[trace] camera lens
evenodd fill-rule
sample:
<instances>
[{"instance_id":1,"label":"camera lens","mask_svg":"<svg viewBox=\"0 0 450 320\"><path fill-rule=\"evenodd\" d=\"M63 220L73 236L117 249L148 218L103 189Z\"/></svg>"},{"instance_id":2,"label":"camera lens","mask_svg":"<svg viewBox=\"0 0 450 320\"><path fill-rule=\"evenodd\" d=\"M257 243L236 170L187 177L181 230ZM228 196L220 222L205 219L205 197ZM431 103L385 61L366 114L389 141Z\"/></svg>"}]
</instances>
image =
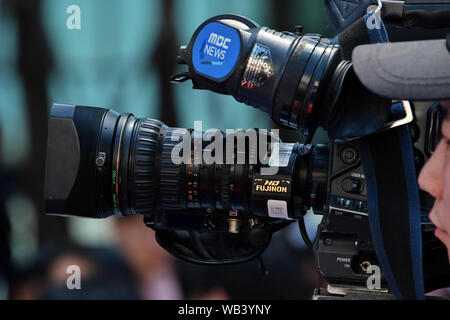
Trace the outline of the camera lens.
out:
<instances>
[{"instance_id":1,"label":"camera lens","mask_svg":"<svg viewBox=\"0 0 450 320\"><path fill-rule=\"evenodd\" d=\"M320 168L325 167L328 160L327 149L319 153L314 147L308 148L297 145L279 143L279 154L282 164L275 174L267 177L262 174L264 168L271 167L268 160L272 161L271 139L269 133L252 130L226 135L218 131L211 139L204 139L204 133L186 129L170 128L157 120L136 118L130 114L119 114L111 110L87 107L64 105L54 105L51 111L48 141L45 187L45 200L46 212L50 214L103 218L111 215L126 216L135 214L148 215L166 211L203 213L220 212L245 212L261 216L270 216L267 200L286 201L286 217L295 217L292 208L292 196L301 196L306 205L317 181L322 187L319 192L315 189L314 193L324 193L326 181ZM206 155L215 156L222 151L222 158L218 156L219 161L206 162ZM211 148L212 142L221 147Z\"/></svg>"},{"instance_id":2,"label":"camera lens","mask_svg":"<svg viewBox=\"0 0 450 320\"><path fill-rule=\"evenodd\" d=\"M189 155L186 163L175 164L172 158L174 151L185 136L179 132L193 133L192 130L169 128L165 127L162 131L160 146L161 154L159 158L159 197L161 209L168 210L204 209L209 211L220 210L249 210L248 202L250 181L249 177L252 173L252 166L248 164L237 164L234 159L232 164L206 164L196 161L194 151ZM208 142L202 140L201 151L206 151ZM194 146L194 133L190 137L189 145ZM226 140L226 135L221 134L216 139Z\"/></svg>"},{"instance_id":3,"label":"camera lens","mask_svg":"<svg viewBox=\"0 0 450 320\"><path fill-rule=\"evenodd\" d=\"M137 214L143 215L146 225L154 229L158 243L173 255L190 262L224 264L248 261L262 253L269 243L273 233L302 215L312 206L320 211L325 203L327 180L328 146L317 147L282 143L272 135L262 130L237 131L226 135L219 131L211 135L193 130L167 127L161 121L150 119L139 119L130 114L119 114L112 110L68 105L54 105L51 111L48 140L45 185L45 213L56 215L104 218L112 215L125 216Z\"/></svg>"},{"instance_id":4,"label":"camera lens","mask_svg":"<svg viewBox=\"0 0 450 320\"><path fill-rule=\"evenodd\" d=\"M120 115L115 112L105 109L66 105L54 105L51 110L47 146L47 155L45 179L45 205L47 213L100 218L106 217L112 214L111 206L112 198L110 187L110 177L106 177L106 173L112 170L113 139L115 135L116 127ZM103 166L98 167L99 161L98 156L100 152L104 152L104 161Z\"/></svg>"}]
</instances>

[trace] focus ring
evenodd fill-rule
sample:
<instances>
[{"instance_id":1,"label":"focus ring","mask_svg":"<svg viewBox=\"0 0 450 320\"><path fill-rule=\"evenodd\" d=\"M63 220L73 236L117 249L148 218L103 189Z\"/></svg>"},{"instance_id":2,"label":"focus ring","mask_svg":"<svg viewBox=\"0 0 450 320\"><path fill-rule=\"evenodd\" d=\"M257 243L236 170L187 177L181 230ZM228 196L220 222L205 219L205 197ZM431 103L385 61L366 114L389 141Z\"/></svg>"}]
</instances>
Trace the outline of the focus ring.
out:
<instances>
[{"instance_id":1,"label":"focus ring","mask_svg":"<svg viewBox=\"0 0 450 320\"><path fill-rule=\"evenodd\" d=\"M183 194L182 174L183 164L175 164L172 158L172 151L182 140L182 135L172 135L175 129L168 128L164 137L161 151L160 164L160 201L162 209L175 210L183 209L185 201Z\"/></svg>"},{"instance_id":2,"label":"focus ring","mask_svg":"<svg viewBox=\"0 0 450 320\"><path fill-rule=\"evenodd\" d=\"M134 171L135 181L135 210L137 214L151 214L156 204L158 191L155 179L157 175L156 168L156 158L160 131L163 125L160 121L148 119L142 119L137 131L135 153Z\"/></svg>"}]
</instances>

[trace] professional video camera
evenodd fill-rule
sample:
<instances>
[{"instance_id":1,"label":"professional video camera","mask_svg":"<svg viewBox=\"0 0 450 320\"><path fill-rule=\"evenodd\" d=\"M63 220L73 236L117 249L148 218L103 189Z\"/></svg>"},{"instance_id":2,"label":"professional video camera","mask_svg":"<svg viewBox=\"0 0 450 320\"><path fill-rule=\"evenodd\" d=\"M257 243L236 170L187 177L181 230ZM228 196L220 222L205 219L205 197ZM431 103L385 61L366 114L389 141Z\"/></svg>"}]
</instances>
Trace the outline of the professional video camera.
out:
<instances>
[{"instance_id":1,"label":"professional video camera","mask_svg":"<svg viewBox=\"0 0 450 320\"><path fill-rule=\"evenodd\" d=\"M319 35L302 35L300 28L292 32L278 32L258 25L249 19L233 15L221 15L208 20L197 29L189 45L181 47L178 63L188 64L189 71L172 77L172 82L181 82L191 79L195 88L233 95L237 100L256 107L271 115L272 119L281 126L300 130L309 136L307 143L281 143L277 136L262 130L241 131L230 134L171 128L157 120L136 118L130 114L122 114L106 109L54 104L50 117L45 184L45 205L47 214L104 218L112 215L123 216L142 214L146 225L155 230L157 240L161 246L179 258L196 263L211 264L240 263L259 257L269 244L273 233L297 220L305 242L313 247L318 270L333 288L366 288L369 267L379 264L373 245L368 219L367 182L359 151L354 139L408 123L414 147L415 165L418 172L439 142L441 116L438 103L400 101L396 103L372 93L363 86L353 70L351 62L343 58L340 46ZM426 216L434 202L423 192L421 196L425 287L427 291L450 285L450 274L445 248L433 235L434 228ZM313 244L306 233L303 217L310 208L323 217ZM328 144L311 145L311 140L318 126L326 129L331 139ZM216 160L205 161L205 154ZM388 290L384 281L381 293Z\"/></svg>"}]
</instances>

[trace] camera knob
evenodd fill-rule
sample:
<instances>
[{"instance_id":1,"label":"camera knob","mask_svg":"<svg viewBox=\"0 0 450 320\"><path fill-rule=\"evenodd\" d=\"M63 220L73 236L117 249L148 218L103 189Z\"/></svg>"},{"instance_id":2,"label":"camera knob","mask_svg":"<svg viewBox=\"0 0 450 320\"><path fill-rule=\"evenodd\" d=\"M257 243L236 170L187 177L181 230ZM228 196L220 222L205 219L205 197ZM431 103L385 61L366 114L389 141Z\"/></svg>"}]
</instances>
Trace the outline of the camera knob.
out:
<instances>
[{"instance_id":1,"label":"camera knob","mask_svg":"<svg viewBox=\"0 0 450 320\"><path fill-rule=\"evenodd\" d=\"M95 164L96 164L98 168L102 168L105 165L106 161L106 153L102 152L99 152L95 160Z\"/></svg>"},{"instance_id":2,"label":"camera knob","mask_svg":"<svg viewBox=\"0 0 450 320\"><path fill-rule=\"evenodd\" d=\"M346 164L351 165L355 163L359 160L359 156L358 152L355 148L351 147L347 147L343 149L340 155L341 155L341 160Z\"/></svg>"},{"instance_id":3,"label":"camera knob","mask_svg":"<svg viewBox=\"0 0 450 320\"><path fill-rule=\"evenodd\" d=\"M303 26L299 25L295 26L294 30L294 34L299 35L297 36L301 36L303 33Z\"/></svg>"},{"instance_id":4,"label":"camera knob","mask_svg":"<svg viewBox=\"0 0 450 320\"><path fill-rule=\"evenodd\" d=\"M351 178L345 178L342 182L342 189L347 193L358 194L362 192L362 184L360 180L359 179Z\"/></svg>"}]
</instances>

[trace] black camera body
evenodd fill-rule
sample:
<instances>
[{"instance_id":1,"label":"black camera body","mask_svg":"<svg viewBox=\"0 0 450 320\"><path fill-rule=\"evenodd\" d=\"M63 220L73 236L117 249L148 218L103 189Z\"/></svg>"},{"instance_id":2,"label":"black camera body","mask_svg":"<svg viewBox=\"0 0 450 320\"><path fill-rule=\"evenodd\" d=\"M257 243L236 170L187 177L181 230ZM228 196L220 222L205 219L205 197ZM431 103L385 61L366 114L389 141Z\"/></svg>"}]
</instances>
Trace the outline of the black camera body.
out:
<instances>
[{"instance_id":1,"label":"black camera body","mask_svg":"<svg viewBox=\"0 0 450 320\"><path fill-rule=\"evenodd\" d=\"M320 274L330 282L363 286L368 276L367 265L378 265L373 247L367 214L367 189L365 177L357 147L347 141L339 140L329 143L330 155L326 212L319 228L314 246L317 267Z\"/></svg>"},{"instance_id":2,"label":"black camera body","mask_svg":"<svg viewBox=\"0 0 450 320\"><path fill-rule=\"evenodd\" d=\"M327 202L322 222L319 226L314 248L314 252L317 269L332 287L357 288L366 288L367 279L373 274L369 270L370 266L379 265L376 253L373 246L367 208L367 183L357 146L349 140L335 140L329 143L329 160L327 190ZM423 259L426 289L430 291L439 286L450 286L450 270L445 257L446 249L434 236L435 227L428 218L428 213L433 205L433 200L427 193L420 191L422 214ZM416 116L414 122L409 124L413 147L416 172L419 173L425 163L431 155L440 139L440 132L439 128L441 119L438 103L428 102L415 102L414 107ZM382 277L382 290L387 292L388 288L386 283Z\"/></svg>"}]
</instances>

